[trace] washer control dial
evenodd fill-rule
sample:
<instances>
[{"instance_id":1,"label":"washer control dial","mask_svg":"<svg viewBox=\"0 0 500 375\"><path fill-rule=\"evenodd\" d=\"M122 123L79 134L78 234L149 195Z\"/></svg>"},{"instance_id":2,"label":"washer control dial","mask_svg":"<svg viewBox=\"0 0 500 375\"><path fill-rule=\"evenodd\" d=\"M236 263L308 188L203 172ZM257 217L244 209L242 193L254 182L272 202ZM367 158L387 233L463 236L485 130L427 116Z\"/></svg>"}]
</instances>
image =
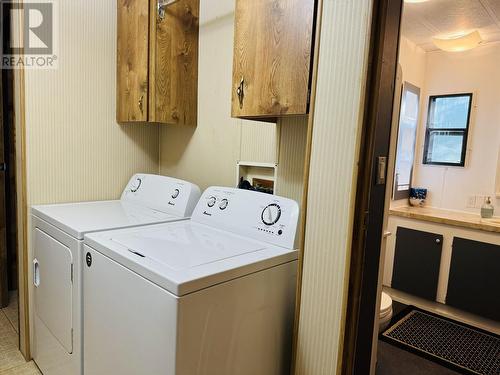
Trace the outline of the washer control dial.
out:
<instances>
[{"instance_id":1,"label":"washer control dial","mask_svg":"<svg viewBox=\"0 0 500 375\"><path fill-rule=\"evenodd\" d=\"M137 178L136 180L132 182L130 187L130 191L134 193L138 191L142 183L142 179L141 178Z\"/></svg>"},{"instance_id":2,"label":"washer control dial","mask_svg":"<svg viewBox=\"0 0 500 375\"><path fill-rule=\"evenodd\" d=\"M261 215L262 222L266 225L269 226L276 224L279 220L281 216L281 209L279 205L274 203L273 203L264 208Z\"/></svg>"},{"instance_id":3,"label":"washer control dial","mask_svg":"<svg viewBox=\"0 0 500 375\"><path fill-rule=\"evenodd\" d=\"M208 207L213 207L215 205L216 201L216 197L212 196L208 199Z\"/></svg>"},{"instance_id":4,"label":"washer control dial","mask_svg":"<svg viewBox=\"0 0 500 375\"><path fill-rule=\"evenodd\" d=\"M179 189L175 189L172 194L171 196L174 200L175 199L179 196L180 192L180 190Z\"/></svg>"},{"instance_id":5,"label":"washer control dial","mask_svg":"<svg viewBox=\"0 0 500 375\"><path fill-rule=\"evenodd\" d=\"M219 207L221 210L225 210L227 208L228 204L229 203L227 199L222 199L219 205Z\"/></svg>"}]
</instances>

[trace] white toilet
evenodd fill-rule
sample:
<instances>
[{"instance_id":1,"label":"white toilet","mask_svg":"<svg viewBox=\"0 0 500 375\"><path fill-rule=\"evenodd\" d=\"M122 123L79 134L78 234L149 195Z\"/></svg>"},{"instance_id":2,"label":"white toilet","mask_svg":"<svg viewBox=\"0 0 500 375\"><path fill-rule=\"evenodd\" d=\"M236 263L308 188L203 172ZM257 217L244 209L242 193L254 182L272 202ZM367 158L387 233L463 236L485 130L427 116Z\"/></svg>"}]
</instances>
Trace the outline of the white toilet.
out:
<instances>
[{"instance_id":1,"label":"white toilet","mask_svg":"<svg viewBox=\"0 0 500 375\"><path fill-rule=\"evenodd\" d=\"M383 332L388 326L393 316L392 302L392 298L387 294L383 292L382 292L380 308L379 323L379 333Z\"/></svg>"}]
</instances>

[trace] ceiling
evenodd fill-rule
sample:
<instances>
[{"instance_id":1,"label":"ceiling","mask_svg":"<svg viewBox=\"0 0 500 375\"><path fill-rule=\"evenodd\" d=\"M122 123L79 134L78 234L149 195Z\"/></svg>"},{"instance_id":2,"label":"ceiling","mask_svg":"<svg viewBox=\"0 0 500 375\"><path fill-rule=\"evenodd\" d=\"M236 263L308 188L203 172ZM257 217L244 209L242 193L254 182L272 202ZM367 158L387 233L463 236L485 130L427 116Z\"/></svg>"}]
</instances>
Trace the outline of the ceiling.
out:
<instances>
[{"instance_id":1,"label":"ceiling","mask_svg":"<svg viewBox=\"0 0 500 375\"><path fill-rule=\"evenodd\" d=\"M447 37L478 29L485 43L500 41L500 0L431 0L421 3L405 3L402 30L402 35L427 51L433 51L437 49L432 42L433 37Z\"/></svg>"}]
</instances>

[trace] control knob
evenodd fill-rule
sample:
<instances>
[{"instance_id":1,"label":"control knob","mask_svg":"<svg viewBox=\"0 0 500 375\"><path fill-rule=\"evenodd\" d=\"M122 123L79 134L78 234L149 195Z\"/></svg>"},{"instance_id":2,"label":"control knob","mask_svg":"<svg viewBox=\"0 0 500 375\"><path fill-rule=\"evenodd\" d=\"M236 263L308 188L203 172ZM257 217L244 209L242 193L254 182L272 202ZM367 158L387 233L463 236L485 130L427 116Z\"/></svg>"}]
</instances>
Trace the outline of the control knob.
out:
<instances>
[{"instance_id":1,"label":"control knob","mask_svg":"<svg viewBox=\"0 0 500 375\"><path fill-rule=\"evenodd\" d=\"M175 199L179 196L180 192L180 190L179 189L175 189L172 194L171 196L174 200Z\"/></svg>"},{"instance_id":2,"label":"control knob","mask_svg":"<svg viewBox=\"0 0 500 375\"><path fill-rule=\"evenodd\" d=\"M222 199L219 205L219 207L221 210L225 210L227 208L228 204L229 203L227 199Z\"/></svg>"},{"instance_id":3,"label":"control knob","mask_svg":"<svg viewBox=\"0 0 500 375\"><path fill-rule=\"evenodd\" d=\"M137 178L136 180L132 182L130 187L130 191L134 193L138 191L142 183L142 179L141 178Z\"/></svg>"},{"instance_id":4,"label":"control knob","mask_svg":"<svg viewBox=\"0 0 500 375\"><path fill-rule=\"evenodd\" d=\"M212 196L208 199L208 207L213 207L215 205L216 201L216 197Z\"/></svg>"},{"instance_id":5,"label":"control knob","mask_svg":"<svg viewBox=\"0 0 500 375\"><path fill-rule=\"evenodd\" d=\"M279 205L274 203L273 203L264 208L261 215L262 222L266 225L270 226L276 224L279 220L281 216L281 209Z\"/></svg>"}]
</instances>

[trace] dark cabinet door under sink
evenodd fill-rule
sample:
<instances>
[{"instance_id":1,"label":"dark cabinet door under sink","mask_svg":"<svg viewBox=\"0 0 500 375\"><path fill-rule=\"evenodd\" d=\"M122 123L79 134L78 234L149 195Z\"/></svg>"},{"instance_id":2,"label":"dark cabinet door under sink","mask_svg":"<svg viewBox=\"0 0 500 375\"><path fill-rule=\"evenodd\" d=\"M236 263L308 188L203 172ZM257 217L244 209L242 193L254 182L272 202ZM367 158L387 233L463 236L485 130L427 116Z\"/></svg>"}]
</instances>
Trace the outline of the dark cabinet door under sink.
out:
<instances>
[{"instance_id":1,"label":"dark cabinet door under sink","mask_svg":"<svg viewBox=\"0 0 500 375\"><path fill-rule=\"evenodd\" d=\"M397 231L392 282L392 288L423 298L434 301L436 298L441 260L443 237L441 234L437 234L400 227L398 227Z\"/></svg>"},{"instance_id":2,"label":"dark cabinet door under sink","mask_svg":"<svg viewBox=\"0 0 500 375\"><path fill-rule=\"evenodd\" d=\"M500 246L495 244L481 242L455 237L453 241L452 257L448 285L446 303L449 305L493 320L500 321Z\"/></svg>"}]
</instances>

